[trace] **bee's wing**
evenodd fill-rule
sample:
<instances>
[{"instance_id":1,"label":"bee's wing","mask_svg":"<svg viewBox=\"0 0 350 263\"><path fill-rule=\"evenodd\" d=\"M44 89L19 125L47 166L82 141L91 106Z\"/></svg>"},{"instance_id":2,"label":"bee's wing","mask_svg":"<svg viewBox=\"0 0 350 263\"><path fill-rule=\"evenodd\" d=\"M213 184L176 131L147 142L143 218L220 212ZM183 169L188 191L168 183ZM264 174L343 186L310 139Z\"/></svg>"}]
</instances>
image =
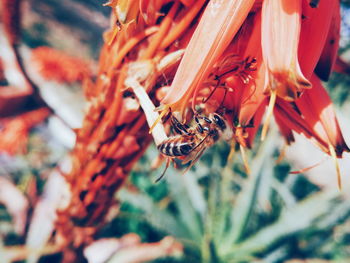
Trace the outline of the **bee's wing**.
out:
<instances>
[{"instance_id":1,"label":"bee's wing","mask_svg":"<svg viewBox=\"0 0 350 263\"><path fill-rule=\"evenodd\" d=\"M185 164L189 162L195 160L193 159L197 159L198 153L203 151L207 148L205 143L209 136L209 134L207 134L191 151L189 155L185 156L187 157L183 159L182 164Z\"/></svg>"},{"instance_id":2,"label":"bee's wing","mask_svg":"<svg viewBox=\"0 0 350 263\"><path fill-rule=\"evenodd\" d=\"M188 155L182 160L182 164L186 164L191 161L193 162L193 160L197 159L198 153L202 152L203 151L207 148L204 143L197 145L195 149L196 150L191 151L189 155Z\"/></svg>"},{"instance_id":3,"label":"bee's wing","mask_svg":"<svg viewBox=\"0 0 350 263\"><path fill-rule=\"evenodd\" d=\"M195 157L191 160L191 164L187 167L183 173L183 174L187 173L187 171L191 169L191 168L198 160L203 154L207 147L204 146L204 143L200 150L195 153L197 154L193 156Z\"/></svg>"}]
</instances>

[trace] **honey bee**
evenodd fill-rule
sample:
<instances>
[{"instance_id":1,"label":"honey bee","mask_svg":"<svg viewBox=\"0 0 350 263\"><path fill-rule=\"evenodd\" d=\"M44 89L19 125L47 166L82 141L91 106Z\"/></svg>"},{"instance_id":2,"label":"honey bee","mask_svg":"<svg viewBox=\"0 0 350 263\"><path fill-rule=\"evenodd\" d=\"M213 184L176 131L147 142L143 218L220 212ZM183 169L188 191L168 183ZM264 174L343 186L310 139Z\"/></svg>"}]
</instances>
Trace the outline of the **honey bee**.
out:
<instances>
[{"instance_id":1,"label":"honey bee","mask_svg":"<svg viewBox=\"0 0 350 263\"><path fill-rule=\"evenodd\" d=\"M165 140L157 146L158 150L164 155L168 157L166 169L169 164L169 160L173 158L178 158L182 159L182 163L185 164L191 162L190 166L186 170L190 169L195 162L201 157L205 150L211 146L220 139L226 140L227 141L231 139L233 135L232 129L224 117L216 113L214 113L209 115L209 117L198 115L194 117L196 123L196 127L190 127L187 125L182 124L174 117L172 117L171 122L176 135ZM158 181L162 178L165 172L156 180Z\"/></svg>"}]
</instances>

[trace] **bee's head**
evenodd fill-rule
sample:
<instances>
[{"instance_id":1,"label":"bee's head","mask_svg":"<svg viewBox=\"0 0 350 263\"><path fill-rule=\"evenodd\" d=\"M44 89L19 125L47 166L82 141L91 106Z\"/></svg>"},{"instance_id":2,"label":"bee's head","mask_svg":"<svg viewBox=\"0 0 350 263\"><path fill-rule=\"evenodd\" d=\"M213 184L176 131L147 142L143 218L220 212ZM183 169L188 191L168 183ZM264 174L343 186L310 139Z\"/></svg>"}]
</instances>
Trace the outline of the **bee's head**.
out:
<instances>
[{"instance_id":1,"label":"bee's head","mask_svg":"<svg viewBox=\"0 0 350 263\"><path fill-rule=\"evenodd\" d=\"M225 130L227 126L225 120L224 121L223 117L216 113L214 113L212 117L212 121L223 131Z\"/></svg>"},{"instance_id":2,"label":"bee's head","mask_svg":"<svg viewBox=\"0 0 350 263\"><path fill-rule=\"evenodd\" d=\"M224 117L216 113L214 113L211 117L211 119L217 126L220 130L221 131L221 135L222 139L226 140L230 140L232 138L233 134L232 130L228 123L227 122L224 118Z\"/></svg>"}]
</instances>

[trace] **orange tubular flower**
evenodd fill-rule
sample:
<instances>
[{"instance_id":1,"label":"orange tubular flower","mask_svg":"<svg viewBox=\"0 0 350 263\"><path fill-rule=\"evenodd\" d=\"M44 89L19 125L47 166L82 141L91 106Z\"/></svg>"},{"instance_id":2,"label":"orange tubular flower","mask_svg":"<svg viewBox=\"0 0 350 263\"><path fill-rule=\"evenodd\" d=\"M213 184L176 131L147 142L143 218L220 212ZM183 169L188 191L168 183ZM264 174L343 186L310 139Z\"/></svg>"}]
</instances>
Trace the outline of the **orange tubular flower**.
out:
<instances>
[{"instance_id":1,"label":"orange tubular flower","mask_svg":"<svg viewBox=\"0 0 350 263\"><path fill-rule=\"evenodd\" d=\"M293 130L299 133L303 133L317 143L320 148L336 160L336 157L341 158L344 151L349 151L342 134L329 96L314 72L323 79L327 80L337 56L337 52L339 45L340 7L339 1L321 1L317 8L310 8L308 1L303 1L303 17L298 53L302 71L307 78L311 81L313 88L305 91L299 99L295 100L295 104L290 106L288 110L292 114L283 118L281 108L282 102L279 102L279 107L275 112L275 116L283 134L289 142L294 140L292 133ZM339 168L336 162L339 186L341 185ZM285 104L284 111L288 108ZM287 119L292 120L290 123Z\"/></svg>"},{"instance_id":2,"label":"orange tubular flower","mask_svg":"<svg viewBox=\"0 0 350 263\"><path fill-rule=\"evenodd\" d=\"M288 101L292 101L299 97L303 90L312 87L310 83L305 77L301 71L297 55L299 40L302 4L300 0L291 1L287 0L264 0L262 8L262 48L263 58L267 68L266 91L272 92L276 92L276 95Z\"/></svg>"},{"instance_id":3,"label":"orange tubular flower","mask_svg":"<svg viewBox=\"0 0 350 263\"><path fill-rule=\"evenodd\" d=\"M342 157L342 153L345 151L350 151L344 139L342 134L337 120L335 114L331 100L328 94L317 77L313 74L311 81L313 85L312 89L306 91L300 99L296 101L296 105L302 114L304 118L311 127L314 133L318 135L324 141L328 143L328 148L332 146L335 150L337 157ZM327 152L329 154L329 148Z\"/></svg>"},{"instance_id":4,"label":"orange tubular flower","mask_svg":"<svg viewBox=\"0 0 350 263\"><path fill-rule=\"evenodd\" d=\"M259 12L254 20L254 28L249 40L247 47L244 54L244 57L250 57L256 59L256 70L250 73L251 81L242 89L242 93L239 108L240 106L239 117L238 115L240 126L247 126L251 120L266 97L263 93L263 84L265 80L265 72L266 70L264 65L262 62L262 52L260 44L261 40L261 15Z\"/></svg>"},{"instance_id":5,"label":"orange tubular flower","mask_svg":"<svg viewBox=\"0 0 350 263\"><path fill-rule=\"evenodd\" d=\"M275 109L275 117L282 133L289 143L294 141L292 131L302 134L313 141L325 152L330 155L336 160L336 158L341 158L344 151L349 152L350 150L345 141L342 134L329 96L316 75L313 75L311 79L313 88L304 92L304 94L296 101L294 105L278 99ZM340 172L337 162L335 162L338 175L338 183L341 187Z\"/></svg>"},{"instance_id":6,"label":"orange tubular flower","mask_svg":"<svg viewBox=\"0 0 350 263\"><path fill-rule=\"evenodd\" d=\"M326 102L308 109L306 102L311 95L320 94L324 91L316 77L312 77L317 66L327 78L335 59L339 34L339 3L335 1L321 1L318 7L311 7L309 2L305 0L291 1L287 0L243 1L210 1L191 39L172 83L170 90L162 101L164 114L169 107L173 111L178 111L184 115L190 101L193 109L203 101L205 105L205 111L210 112L221 107L227 109L226 116L233 123L234 139L244 147L251 147L255 135L267 103L267 96L271 95L266 124L272 114L277 95L278 109L274 111L282 132L290 142L294 140L292 130L302 133L316 142L322 150L330 154L330 144L339 158L347 148L336 120L328 97L324 95L323 100L328 100L330 108L326 107ZM302 93L311 88L313 82L317 86L303 98ZM262 133L262 138L266 135L267 128L265 124ZM322 129L315 127L314 123L323 124ZM297 104L301 108L296 111ZM288 102L297 103L293 105Z\"/></svg>"},{"instance_id":7,"label":"orange tubular flower","mask_svg":"<svg viewBox=\"0 0 350 263\"><path fill-rule=\"evenodd\" d=\"M262 62L261 41L261 11L256 12L251 12L249 20L248 18L242 27L241 32L225 52L225 54L239 54L236 63L243 63L242 69L236 71L232 71L235 66L234 60L230 62L231 73L218 73L219 76L223 75L221 82L225 83L226 88L233 90L227 93L223 106L233 111L232 118L234 126L235 138L239 143L245 147L251 147L256 133L259 127L266 103L266 97L263 91L265 75L265 67ZM216 91L210 100L223 101L223 94ZM230 69L225 69L224 65L227 61L221 59L218 62L224 70L229 71Z\"/></svg>"},{"instance_id":8,"label":"orange tubular flower","mask_svg":"<svg viewBox=\"0 0 350 263\"><path fill-rule=\"evenodd\" d=\"M171 0L140 0L139 3L139 8L140 12L143 17L143 18L147 24L154 24L156 20L161 14L159 11L162 6L163 5Z\"/></svg>"},{"instance_id":9,"label":"orange tubular flower","mask_svg":"<svg viewBox=\"0 0 350 263\"><path fill-rule=\"evenodd\" d=\"M320 72L322 66L324 73L324 79L327 79L334 60L333 56L337 54L339 38L340 16L340 10L339 1L320 1L320 2L317 8L311 8L309 4L304 0L303 3L303 16L301 28L298 53L302 71L306 78L310 79L322 54L322 62L320 62ZM334 35L338 35L337 39L334 38Z\"/></svg>"},{"instance_id":10,"label":"orange tubular flower","mask_svg":"<svg viewBox=\"0 0 350 263\"><path fill-rule=\"evenodd\" d=\"M190 99L198 93L200 85L208 76L214 64L223 53L235 35L246 18L255 1L251 0L241 0L237 1L227 0L218 1L209 2L197 27L187 47L186 51L175 76L170 91L161 103L167 108L171 107L174 110L179 110L183 113Z\"/></svg>"},{"instance_id":11,"label":"orange tubular flower","mask_svg":"<svg viewBox=\"0 0 350 263\"><path fill-rule=\"evenodd\" d=\"M296 133L302 134L306 137L313 140L322 150L326 152L328 148L327 147L327 143L320 138L317 134L313 134L312 128L310 126L306 121L301 114L299 110L295 105L296 104L289 103L277 97L275 108L274 106L274 116L282 134L285 138L288 144L292 143L295 139L292 131L298 132Z\"/></svg>"},{"instance_id":12,"label":"orange tubular flower","mask_svg":"<svg viewBox=\"0 0 350 263\"><path fill-rule=\"evenodd\" d=\"M321 56L315 69L315 72L322 80L327 81L334 65L335 65L337 59L337 55L339 46L340 32L341 17L340 10L340 4L338 1L334 1L335 8L333 10L333 14L326 41L324 48L323 48Z\"/></svg>"}]
</instances>

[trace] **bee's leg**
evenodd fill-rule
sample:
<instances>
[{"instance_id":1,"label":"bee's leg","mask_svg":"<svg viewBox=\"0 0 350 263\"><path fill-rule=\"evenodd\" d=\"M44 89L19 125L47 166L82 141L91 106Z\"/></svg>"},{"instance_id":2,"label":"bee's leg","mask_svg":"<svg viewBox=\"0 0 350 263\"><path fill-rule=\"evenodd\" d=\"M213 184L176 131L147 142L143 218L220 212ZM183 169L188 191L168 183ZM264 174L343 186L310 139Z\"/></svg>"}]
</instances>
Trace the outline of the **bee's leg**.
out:
<instances>
[{"instance_id":1,"label":"bee's leg","mask_svg":"<svg viewBox=\"0 0 350 263\"><path fill-rule=\"evenodd\" d=\"M200 124L199 119L202 119L208 123L211 124L212 122L208 117L204 116L196 115L195 118L195 120L197 124L197 129L200 133L204 133L202 132L205 131L209 132L210 128L205 126L204 127Z\"/></svg>"},{"instance_id":2,"label":"bee's leg","mask_svg":"<svg viewBox=\"0 0 350 263\"><path fill-rule=\"evenodd\" d=\"M199 124L199 119L202 119L208 123L211 124L212 122L208 117L199 115L200 114L196 114L195 119L196 123Z\"/></svg>"},{"instance_id":3,"label":"bee's leg","mask_svg":"<svg viewBox=\"0 0 350 263\"><path fill-rule=\"evenodd\" d=\"M225 91L223 97L223 98L220 104L216 110L215 113L216 111L219 115L223 116L227 113L232 112L232 110L227 109L224 105L224 103L226 98L227 92L228 94L229 89L225 87Z\"/></svg>"},{"instance_id":4,"label":"bee's leg","mask_svg":"<svg viewBox=\"0 0 350 263\"><path fill-rule=\"evenodd\" d=\"M188 126L181 123L179 121L176 117L172 116L171 123L172 121L172 127L174 128L175 132L181 135L185 134L187 135L191 134L188 131Z\"/></svg>"},{"instance_id":5,"label":"bee's leg","mask_svg":"<svg viewBox=\"0 0 350 263\"><path fill-rule=\"evenodd\" d=\"M197 129L199 133L203 133L204 129L202 125L200 124L199 119L200 118L202 118L198 115L197 114L194 118L197 124Z\"/></svg>"},{"instance_id":6,"label":"bee's leg","mask_svg":"<svg viewBox=\"0 0 350 263\"><path fill-rule=\"evenodd\" d=\"M204 97L202 101L204 103L205 103L210 99L215 92L218 87L219 87L220 83L220 80L217 75L216 78L218 81L216 85L210 93L208 97L204 99Z\"/></svg>"},{"instance_id":7,"label":"bee's leg","mask_svg":"<svg viewBox=\"0 0 350 263\"><path fill-rule=\"evenodd\" d=\"M172 113L172 111L170 107L169 110L167 114L164 114L166 115L162 118L162 122L165 123L168 121L171 116L173 116Z\"/></svg>"},{"instance_id":8,"label":"bee's leg","mask_svg":"<svg viewBox=\"0 0 350 263\"><path fill-rule=\"evenodd\" d=\"M173 128L175 132L176 133L181 135L184 133L179 128L176 121L177 119L174 117L172 117L171 120L171 125Z\"/></svg>"},{"instance_id":9,"label":"bee's leg","mask_svg":"<svg viewBox=\"0 0 350 263\"><path fill-rule=\"evenodd\" d=\"M258 68L256 66L257 62L256 58L248 56L246 59L246 62L245 69L250 71L254 71Z\"/></svg>"},{"instance_id":10,"label":"bee's leg","mask_svg":"<svg viewBox=\"0 0 350 263\"><path fill-rule=\"evenodd\" d=\"M226 86L224 89L224 95L219 107L219 108L222 107L223 107L226 97L228 90L228 89Z\"/></svg>"},{"instance_id":11,"label":"bee's leg","mask_svg":"<svg viewBox=\"0 0 350 263\"><path fill-rule=\"evenodd\" d=\"M158 183L164 176L170 164L170 162L171 158L166 158L166 165L164 170L160 176L156 179L155 183Z\"/></svg>"},{"instance_id":12,"label":"bee's leg","mask_svg":"<svg viewBox=\"0 0 350 263\"><path fill-rule=\"evenodd\" d=\"M204 116L203 119L204 120L208 123L211 124L212 122L209 118Z\"/></svg>"},{"instance_id":13,"label":"bee's leg","mask_svg":"<svg viewBox=\"0 0 350 263\"><path fill-rule=\"evenodd\" d=\"M223 98L218 108L222 107L223 104L225 100L228 90L228 88L224 86L218 86L218 85L215 87L214 88L207 98L203 100L203 103L206 103L214 93L215 92L217 88L221 88L224 89L224 93Z\"/></svg>"}]
</instances>

